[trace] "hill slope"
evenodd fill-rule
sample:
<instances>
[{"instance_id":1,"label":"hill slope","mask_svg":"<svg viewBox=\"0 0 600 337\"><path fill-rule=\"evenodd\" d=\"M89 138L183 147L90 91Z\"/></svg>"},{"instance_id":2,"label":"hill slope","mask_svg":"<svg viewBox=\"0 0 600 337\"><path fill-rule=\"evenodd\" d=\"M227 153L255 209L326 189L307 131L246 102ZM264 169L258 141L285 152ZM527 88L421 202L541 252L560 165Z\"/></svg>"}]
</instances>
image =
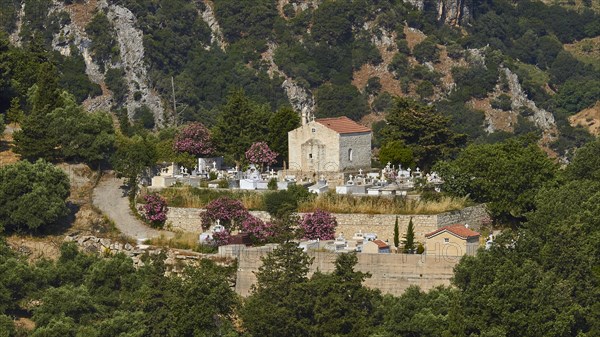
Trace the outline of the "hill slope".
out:
<instances>
[{"instance_id":1,"label":"hill slope","mask_svg":"<svg viewBox=\"0 0 600 337\"><path fill-rule=\"evenodd\" d=\"M457 131L467 133L472 140L491 141L509 136L505 132L519 134L534 131L540 133L543 146L562 153L584 141L585 136L571 127L567 117L595 104L599 97L592 90L598 86L599 70L587 65L594 57L583 52L585 41L595 41L600 34L600 18L587 8L584 0L576 11L534 1L523 1L515 5L505 0L487 1L475 4L460 0L355 1L269 0L242 2L231 0L200 1L174 0L167 2L120 0L61 1L56 0L11 0L1 22L13 45L29 48L34 42L56 51L66 60L78 60L79 72L84 73L89 83L70 84L89 110L108 109L131 119L153 118L158 126L179 121L199 120L210 126L231 89L242 88L251 99L272 109L288 104L298 111L306 108L321 117L343 115L368 123L384 118L391 96L408 96L431 103L453 119ZM575 84L583 82L589 85L574 90Z\"/></svg>"}]
</instances>

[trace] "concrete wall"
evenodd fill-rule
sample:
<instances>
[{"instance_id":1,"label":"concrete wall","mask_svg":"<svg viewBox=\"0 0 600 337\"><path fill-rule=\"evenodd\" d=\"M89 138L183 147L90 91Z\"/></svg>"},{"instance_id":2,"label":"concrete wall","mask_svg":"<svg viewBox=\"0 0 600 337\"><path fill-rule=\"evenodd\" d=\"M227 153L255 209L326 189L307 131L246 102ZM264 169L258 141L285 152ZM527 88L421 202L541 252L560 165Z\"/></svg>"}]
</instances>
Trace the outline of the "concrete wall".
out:
<instances>
[{"instance_id":1,"label":"concrete wall","mask_svg":"<svg viewBox=\"0 0 600 337\"><path fill-rule=\"evenodd\" d=\"M410 219L413 219L416 241L425 243L425 234L447 225L459 223L468 224L471 229L477 231L482 222L488 219L484 205L478 205L457 211L442 213L435 215L398 215L399 231L401 236L406 232ZM338 223L336 235L342 234L347 238L351 238L356 232L371 233L376 233L379 239L393 243L394 223L397 215L391 214L354 214L334 213ZM178 208L170 207L167 216L167 224L174 230L180 230L188 232L202 232L200 214L204 209L184 208ZM262 211L251 211L250 213L264 221L270 221L269 213Z\"/></svg>"},{"instance_id":2,"label":"concrete wall","mask_svg":"<svg viewBox=\"0 0 600 337\"><path fill-rule=\"evenodd\" d=\"M340 171L348 170L369 169L371 166L371 132L366 133L352 134L341 134L339 142L339 155ZM349 150L352 150L352 160L349 160L349 155L348 157Z\"/></svg>"},{"instance_id":3,"label":"concrete wall","mask_svg":"<svg viewBox=\"0 0 600 337\"><path fill-rule=\"evenodd\" d=\"M418 285L424 290L428 290L440 285L449 285L453 272L453 268L458 262L460 258L455 256L437 256L394 254L366 254L362 253L358 255L358 263L354 270L371 273L371 277L363 283L368 287L378 289L387 294L400 295L411 285ZM239 295L246 296L250 293L252 284L257 280L254 274L262 264L260 257L266 254L274 248L273 246L266 246L257 248L241 249L234 252L238 259L238 270L235 290ZM317 270L328 273L334 270L334 262L337 255L333 253L319 252L310 252L309 255L314 258L309 274Z\"/></svg>"}]
</instances>

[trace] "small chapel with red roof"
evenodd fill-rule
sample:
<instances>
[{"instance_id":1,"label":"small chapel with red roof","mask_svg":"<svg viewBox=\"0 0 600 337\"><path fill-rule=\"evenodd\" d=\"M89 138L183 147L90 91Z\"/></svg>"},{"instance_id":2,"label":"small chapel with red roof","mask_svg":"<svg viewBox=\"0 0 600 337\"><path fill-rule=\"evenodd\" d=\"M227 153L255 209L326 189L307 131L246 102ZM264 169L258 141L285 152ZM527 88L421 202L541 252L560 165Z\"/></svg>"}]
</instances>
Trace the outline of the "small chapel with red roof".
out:
<instances>
[{"instance_id":1,"label":"small chapel with red roof","mask_svg":"<svg viewBox=\"0 0 600 337\"><path fill-rule=\"evenodd\" d=\"M371 129L345 117L315 119L302 114L302 125L288 133L288 145L289 155L288 168L293 171L312 172L318 175L326 173L339 172L352 172L371 167L371 139L372 133Z\"/></svg>"}]
</instances>

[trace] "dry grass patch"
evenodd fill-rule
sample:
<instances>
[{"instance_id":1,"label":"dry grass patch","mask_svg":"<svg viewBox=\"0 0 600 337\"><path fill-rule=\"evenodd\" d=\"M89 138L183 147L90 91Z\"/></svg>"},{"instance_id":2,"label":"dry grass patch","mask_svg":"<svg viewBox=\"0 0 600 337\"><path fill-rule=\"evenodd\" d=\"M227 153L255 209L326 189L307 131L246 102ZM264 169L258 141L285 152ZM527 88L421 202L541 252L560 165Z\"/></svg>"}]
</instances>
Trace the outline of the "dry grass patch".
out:
<instances>
[{"instance_id":1,"label":"dry grass patch","mask_svg":"<svg viewBox=\"0 0 600 337\"><path fill-rule=\"evenodd\" d=\"M410 200L406 198L398 197L393 198L387 197L340 195L333 193L327 193L302 202L298 206L298 212L312 212L319 209L334 213L392 214L434 214L461 209L469 205L467 198L456 198L445 196L440 197L437 201ZM212 201L221 197L227 197L241 201L248 210L266 210L264 195L270 192L263 193L254 191L220 190L200 189L186 186L184 187L173 187L161 190L160 194L167 200L167 204L171 207L194 208L203 208Z\"/></svg>"},{"instance_id":2,"label":"dry grass patch","mask_svg":"<svg viewBox=\"0 0 600 337\"><path fill-rule=\"evenodd\" d=\"M564 48L576 57L580 61L584 63L591 64L595 69L600 70L600 36L592 38L586 38L576 42L572 44L565 44Z\"/></svg>"},{"instance_id":3,"label":"dry grass patch","mask_svg":"<svg viewBox=\"0 0 600 337\"><path fill-rule=\"evenodd\" d=\"M150 245L180 249L195 249L198 245L198 233L188 232L176 232L172 238L169 238L163 235L146 241Z\"/></svg>"},{"instance_id":4,"label":"dry grass patch","mask_svg":"<svg viewBox=\"0 0 600 337\"><path fill-rule=\"evenodd\" d=\"M299 212L313 212L318 209L324 210L333 213L352 213L375 214L436 214L454 210L462 209L468 205L468 200L465 198L442 197L439 201L431 201L409 200L405 198L369 197L360 197L331 194L326 194L319 196L311 201L304 202L299 205Z\"/></svg>"},{"instance_id":5,"label":"dry grass patch","mask_svg":"<svg viewBox=\"0 0 600 337\"><path fill-rule=\"evenodd\" d=\"M264 209L264 199L262 193L245 191L223 190L218 190L194 188L189 186L173 187L162 189L159 193L167 200L167 204L171 207L194 208L203 208L212 201L218 198L225 197L241 201L248 210L259 210ZM143 190L138 199L138 203L144 203L143 199L143 195L150 192L149 190Z\"/></svg>"},{"instance_id":6,"label":"dry grass patch","mask_svg":"<svg viewBox=\"0 0 600 337\"><path fill-rule=\"evenodd\" d=\"M20 160L20 156L12 151L13 143L13 136L11 132L6 131L4 134L0 135L0 166L8 165L16 162Z\"/></svg>"},{"instance_id":7,"label":"dry grass patch","mask_svg":"<svg viewBox=\"0 0 600 337\"><path fill-rule=\"evenodd\" d=\"M596 136L600 135L600 101L597 101L595 105L589 108L585 109L574 115L569 117L570 124L573 126L581 126L587 129L592 135Z\"/></svg>"}]
</instances>

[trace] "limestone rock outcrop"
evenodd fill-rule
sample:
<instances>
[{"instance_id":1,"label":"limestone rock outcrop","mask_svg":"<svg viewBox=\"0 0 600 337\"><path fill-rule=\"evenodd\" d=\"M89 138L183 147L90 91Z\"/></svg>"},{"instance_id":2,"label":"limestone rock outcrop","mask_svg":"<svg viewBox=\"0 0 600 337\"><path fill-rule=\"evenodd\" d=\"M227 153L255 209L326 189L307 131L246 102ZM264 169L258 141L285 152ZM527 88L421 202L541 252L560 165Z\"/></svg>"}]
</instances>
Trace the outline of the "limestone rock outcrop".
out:
<instances>
[{"instance_id":1,"label":"limestone rock outcrop","mask_svg":"<svg viewBox=\"0 0 600 337\"><path fill-rule=\"evenodd\" d=\"M263 60L269 64L269 68L267 71L271 79L275 76L283 76L284 80L281 86L284 90L294 110L298 112L304 111L307 113L314 114L315 106L315 102L312 93L308 90L302 87L292 78L287 75L282 71L279 68L275 63L273 59L273 55L277 47L276 43L268 43L268 50L264 53L262 55Z\"/></svg>"},{"instance_id":2,"label":"limestone rock outcrop","mask_svg":"<svg viewBox=\"0 0 600 337\"><path fill-rule=\"evenodd\" d=\"M204 0L205 7L204 11L199 11L200 16L202 17L203 21L207 23L207 24L211 30L211 44L216 44L222 49L220 50L225 50L226 45L227 45L225 40L220 26L216 18L213 10L213 6L212 2L208 0Z\"/></svg>"},{"instance_id":3,"label":"limestone rock outcrop","mask_svg":"<svg viewBox=\"0 0 600 337\"><path fill-rule=\"evenodd\" d=\"M457 26L462 24L468 20L471 16L471 0L430 0L432 1L424 0L404 0L404 2L409 3L418 9L423 10L426 5L435 5L438 13L438 20L450 25Z\"/></svg>"},{"instance_id":4,"label":"limestone rock outcrop","mask_svg":"<svg viewBox=\"0 0 600 337\"><path fill-rule=\"evenodd\" d=\"M114 26L116 31L117 39L120 49L120 55L125 73L125 79L129 90L129 94L126 103L128 116L132 118L136 109L144 105L148 106L155 116L155 120L158 125L164 124L164 109L160 97L148 84L147 69L144 58L143 34L141 30L135 27L136 19L133 13L128 9L122 6L116 5L108 5L108 11L107 16ZM133 93L141 92L141 99L135 101Z\"/></svg>"},{"instance_id":5,"label":"limestone rock outcrop","mask_svg":"<svg viewBox=\"0 0 600 337\"><path fill-rule=\"evenodd\" d=\"M533 115L529 117L532 122L544 132L557 128L553 114L541 108L537 107L535 103L527 97L522 88L517 75L507 68L502 68L508 82L509 89L511 98L512 98L511 107L513 111L519 111L523 108L527 108L533 112Z\"/></svg>"}]
</instances>

